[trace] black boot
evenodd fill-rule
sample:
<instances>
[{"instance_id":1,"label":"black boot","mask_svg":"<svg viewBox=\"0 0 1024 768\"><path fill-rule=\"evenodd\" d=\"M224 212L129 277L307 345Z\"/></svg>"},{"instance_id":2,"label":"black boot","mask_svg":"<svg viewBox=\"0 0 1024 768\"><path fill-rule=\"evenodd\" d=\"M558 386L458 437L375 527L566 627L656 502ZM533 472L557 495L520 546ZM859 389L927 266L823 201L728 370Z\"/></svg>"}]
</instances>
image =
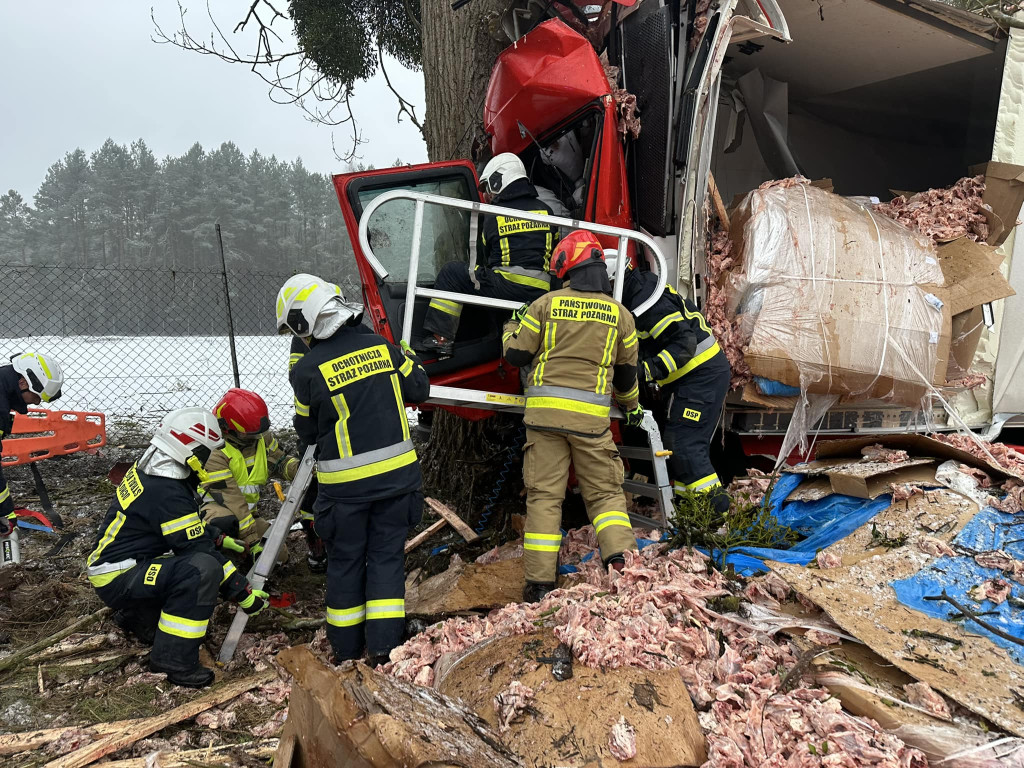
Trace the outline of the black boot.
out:
<instances>
[{"instance_id":1,"label":"black boot","mask_svg":"<svg viewBox=\"0 0 1024 768\"><path fill-rule=\"evenodd\" d=\"M366 664L372 668L389 663L390 659L389 653L385 653L381 654L370 654Z\"/></svg>"},{"instance_id":2,"label":"black boot","mask_svg":"<svg viewBox=\"0 0 1024 768\"><path fill-rule=\"evenodd\" d=\"M201 665L196 666L187 670L181 670L168 668L150 660L150 671L156 673L166 673L168 681L174 685L191 688L201 688L209 686L214 681L215 675L213 671Z\"/></svg>"},{"instance_id":3,"label":"black boot","mask_svg":"<svg viewBox=\"0 0 1024 768\"><path fill-rule=\"evenodd\" d=\"M540 601L556 588L556 584L545 583L526 582L522 594L524 603L535 603Z\"/></svg>"},{"instance_id":4,"label":"black boot","mask_svg":"<svg viewBox=\"0 0 1024 768\"><path fill-rule=\"evenodd\" d=\"M621 554L610 556L605 564L606 568L610 571L622 572L624 568L625 564L624 556Z\"/></svg>"},{"instance_id":5,"label":"black boot","mask_svg":"<svg viewBox=\"0 0 1024 768\"><path fill-rule=\"evenodd\" d=\"M417 352L422 352L426 354L434 354L439 359L447 358L452 356L454 351L454 341L445 339L443 340L435 335L429 335L418 341L414 348Z\"/></svg>"},{"instance_id":6,"label":"black boot","mask_svg":"<svg viewBox=\"0 0 1024 768\"><path fill-rule=\"evenodd\" d=\"M152 646L155 640L156 628L156 620L151 616L149 620L144 616L130 610L116 610L111 617L115 624L124 631L126 635L133 636L141 643L148 646Z\"/></svg>"},{"instance_id":7,"label":"black boot","mask_svg":"<svg viewBox=\"0 0 1024 768\"><path fill-rule=\"evenodd\" d=\"M307 564L308 568L311 573L325 573L328 565L326 549L323 540L315 536L307 536L307 542L309 550L307 556Z\"/></svg>"}]
</instances>

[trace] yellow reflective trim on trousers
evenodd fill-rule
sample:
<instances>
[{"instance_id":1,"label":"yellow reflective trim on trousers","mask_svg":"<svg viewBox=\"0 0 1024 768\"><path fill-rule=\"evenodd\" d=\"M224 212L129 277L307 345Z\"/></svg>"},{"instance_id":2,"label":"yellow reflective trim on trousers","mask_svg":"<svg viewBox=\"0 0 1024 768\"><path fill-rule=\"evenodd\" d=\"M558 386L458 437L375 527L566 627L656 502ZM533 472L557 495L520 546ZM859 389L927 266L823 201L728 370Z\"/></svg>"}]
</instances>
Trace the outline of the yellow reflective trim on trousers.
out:
<instances>
[{"instance_id":1,"label":"yellow reflective trim on trousers","mask_svg":"<svg viewBox=\"0 0 1024 768\"><path fill-rule=\"evenodd\" d=\"M399 368L399 373L404 377L408 377L412 371L414 366L413 360L407 357L406 356L405 360Z\"/></svg>"},{"instance_id":2,"label":"yellow reflective trim on trousers","mask_svg":"<svg viewBox=\"0 0 1024 768\"><path fill-rule=\"evenodd\" d=\"M610 417L610 406L604 406L572 400L566 398L548 397L527 397L527 409L534 408L549 408L602 417Z\"/></svg>"},{"instance_id":3,"label":"yellow reflective trim on trousers","mask_svg":"<svg viewBox=\"0 0 1024 768\"><path fill-rule=\"evenodd\" d=\"M524 533L524 549L533 551L552 552L559 552L562 537L560 533L553 534L533 533Z\"/></svg>"},{"instance_id":4,"label":"yellow reflective trim on trousers","mask_svg":"<svg viewBox=\"0 0 1024 768\"><path fill-rule=\"evenodd\" d=\"M629 349L637 344L637 334L636 329L623 339L623 344L624 348Z\"/></svg>"},{"instance_id":5,"label":"yellow reflective trim on trousers","mask_svg":"<svg viewBox=\"0 0 1024 768\"><path fill-rule=\"evenodd\" d=\"M200 639L205 636L208 625L208 620L194 620L172 615L161 611L157 629L168 634L188 639Z\"/></svg>"},{"instance_id":6,"label":"yellow reflective trim on trousers","mask_svg":"<svg viewBox=\"0 0 1024 768\"><path fill-rule=\"evenodd\" d=\"M676 380L712 358L720 352L720 346L715 342L710 348L699 354L686 363L683 367L675 371L665 378L657 382L661 387Z\"/></svg>"},{"instance_id":7,"label":"yellow reflective trim on trousers","mask_svg":"<svg viewBox=\"0 0 1024 768\"><path fill-rule=\"evenodd\" d=\"M221 581L222 585L232 574L236 573L237 570L235 566L231 561L228 561L222 566L223 574Z\"/></svg>"},{"instance_id":8,"label":"yellow reflective trim on trousers","mask_svg":"<svg viewBox=\"0 0 1024 768\"><path fill-rule=\"evenodd\" d=\"M338 420L335 426L335 432L339 453L339 458L344 458L352 455L352 449L350 437L347 425L347 421L351 415L349 407L343 394L340 393L332 397L332 402L338 414Z\"/></svg>"},{"instance_id":9,"label":"yellow reflective trim on trousers","mask_svg":"<svg viewBox=\"0 0 1024 768\"><path fill-rule=\"evenodd\" d=\"M595 389L595 394L607 394L609 387L609 378L607 374L607 370L611 365L612 355L617 337L617 328L611 327L607 331L606 341L601 361L598 367L597 382Z\"/></svg>"},{"instance_id":10,"label":"yellow reflective trim on trousers","mask_svg":"<svg viewBox=\"0 0 1024 768\"><path fill-rule=\"evenodd\" d=\"M506 272L499 270L495 270L495 273L510 282L540 289L546 291L550 290L550 283L542 279L538 278L511 272Z\"/></svg>"},{"instance_id":11,"label":"yellow reflective trim on trousers","mask_svg":"<svg viewBox=\"0 0 1024 768\"><path fill-rule=\"evenodd\" d=\"M248 515L240 520L239 525L239 532L246 530L250 527L256 523L252 514L248 514Z\"/></svg>"},{"instance_id":12,"label":"yellow reflective trim on trousers","mask_svg":"<svg viewBox=\"0 0 1024 768\"><path fill-rule=\"evenodd\" d=\"M544 350L541 355L533 374L533 385L538 386L543 385L543 376L546 363L555 345L557 324L553 321L548 321L545 328L544 335Z\"/></svg>"},{"instance_id":13,"label":"yellow reflective trim on trousers","mask_svg":"<svg viewBox=\"0 0 1024 768\"><path fill-rule=\"evenodd\" d=\"M326 614L327 622L333 626L340 627L346 627L355 626L363 623L366 616L366 605L360 605L347 608L338 609L327 607Z\"/></svg>"},{"instance_id":14,"label":"yellow reflective trim on trousers","mask_svg":"<svg viewBox=\"0 0 1024 768\"><path fill-rule=\"evenodd\" d=\"M392 373L390 377L394 390L399 417L401 421L403 433L403 440L410 440L410 432L403 399L401 391L401 386L397 374Z\"/></svg>"},{"instance_id":15,"label":"yellow reflective trim on trousers","mask_svg":"<svg viewBox=\"0 0 1024 768\"><path fill-rule=\"evenodd\" d=\"M382 474L408 465L417 460L415 449L412 449L395 457L359 467L331 472L317 471L318 480L324 483L333 484L353 481Z\"/></svg>"},{"instance_id":16,"label":"yellow reflective trim on trousers","mask_svg":"<svg viewBox=\"0 0 1024 768\"><path fill-rule=\"evenodd\" d=\"M115 571L109 573L88 577L90 584L95 588L106 586L127 571Z\"/></svg>"},{"instance_id":17,"label":"yellow reflective trim on trousers","mask_svg":"<svg viewBox=\"0 0 1024 768\"><path fill-rule=\"evenodd\" d=\"M656 355L665 368L668 374L670 374L678 368L675 360L667 350L663 350Z\"/></svg>"},{"instance_id":18,"label":"yellow reflective trim on trousers","mask_svg":"<svg viewBox=\"0 0 1024 768\"><path fill-rule=\"evenodd\" d=\"M395 618L404 618L405 614L404 606L406 602L401 598L396 599L390 599L368 600L366 604L366 621L373 620Z\"/></svg>"},{"instance_id":19,"label":"yellow reflective trim on trousers","mask_svg":"<svg viewBox=\"0 0 1024 768\"><path fill-rule=\"evenodd\" d=\"M663 318L653 326L650 332L650 336L656 338L667 329L670 324L674 322L683 322L683 316L677 311L663 317Z\"/></svg>"},{"instance_id":20,"label":"yellow reflective trim on trousers","mask_svg":"<svg viewBox=\"0 0 1024 768\"><path fill-rule=\"evenodd\" d=\"M161 531L164 536L169 535L201 523L200 518L194 512L190 514L171 520L160 525Z\"/></svg>"},{"instance_id":21,"label":"yellow reflective trim on trousers","mask_svg":"<svg viewBox=\"0 0 1024 768\"><path fill-rule=\"evenodd\" d=\"M10 491L9 486L5 486L1 492L0 490L0 502L5 501L10 498Z\"/></svg>"},{"instance_id":22,"label":"yellow reflective trim on trousers","mask_svg":"<svg viewBox=\"0 0 1024 768\"><path fill-rule=\"evenodd\" d=\"M677 481L673 481L672 485L674 494L685 495L687 491L686 485L683 483Z\"/></svg>"},{"instance_id":23,"label":"yellow reflective trim on trousers","mask_svg":"<svg viewBox=\"0 0 1024 768\"><path fill-rule=\"evenodd\" d=\"M721 485L720 481L716 473L712 473L684 486L689 490L703 490L707 488L715 487Z\"/></svg>"},{"instance_id":24,"label":"yellow reflective trim on trousers","mask_svg":"<svg viewBox=\"0 0 1024 768\"><path fill-rule=\"evenodd\" d=\"M294 404L296 415L304 417L308 417L310 414L310 406L302 403L301 403L296 396L294 400Z\"/></svg>"},{"instance_id":25,"label":"yellow reflective trim on trousers","mask_svg":"<svg viewBox=\"0 0 1024 768\"><path fill-rule=\"evenodd\" d=\"M596 533L598 534L607 527L617 525L631 528L631 523L629 517L625 512L617 511L609 511L596 516L592 522Z\"/></svg>"},{"instance_id":26,"label":"yellow reflective trim on trousers","mask_svg":"<svg viewBox=\"0 0 1024 768\"><path fill-rule=\"evenodd\" d=\"M433 298L429 303L429 308L448 314L457 318L461 316L462 305L446 300Z\"/></svg>"},{"instance_id":27,"label":"yellow reflective trim on trousers","mask_svg":"<svg viewBox=\"0 0 1024 768\"><path fill-rule=\"evenodd\" d=\"M89 556L87 560L87 565L93 565L96 563L104 549L114 540L126 520L123 512L118 511L106 530L96 548Z\"/></svg>"}]
</instances>

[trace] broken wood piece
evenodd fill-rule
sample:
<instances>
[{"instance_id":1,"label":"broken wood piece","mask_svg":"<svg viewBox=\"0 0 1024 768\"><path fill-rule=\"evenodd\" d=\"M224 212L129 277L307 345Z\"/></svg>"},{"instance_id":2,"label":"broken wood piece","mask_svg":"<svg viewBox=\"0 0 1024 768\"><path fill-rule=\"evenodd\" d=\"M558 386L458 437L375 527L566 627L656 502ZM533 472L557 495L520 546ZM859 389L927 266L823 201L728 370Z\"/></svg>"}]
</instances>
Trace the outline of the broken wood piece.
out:
<instances>
[{"instance_id":1,"label":"broken wood piece","mask_svg":"<svg viewBox=\"0 0 1024 768\"><path fill-rule=\"evenodd\" d=\"M443 518L435 522L415 536L407 541L404 548L405 553L410 552L439 531L449 523Z\"/></svg>"},{"instance_id":2,"label":"broken wood piece","mask_svg":"<svg viewBox=\"0 0 1024 768\"><path fill-rule=\"evenodd\" d=\"M276 658L295 677L289 701L289 713L274 763L278 767L329 764L381 768L434 765L487 766L491 768L523 768L518 758L502 744L498 735L462 703L429 689L383 675L357 662L346 662L336 669L329 669L303 645L282 651Z\"/></svg>"},{"instance_id":3,"label":"broken wood piece","mask_svg":"<svg viewBox=\"0 0 1024 768\"><path fill-rule=\"evenodd\" d=\"M0 672L16 670L34 654L62 640L76 632L107 616L110 612L110 608L104 607L91 614L80 619L64 629L25 648L0 661Z\"/></svg>"},{"instance_id":4,"label":"broken wood piece","mask_svg":"<svg viewBox=\"0 0 1024 768\"><path fill-rule=\"evenodd\" d=\"M53 646L33 654L27 661L34 662L46 662L76 654L98 650L108 643L108 636L105 632L82 638L66 638Z\"/></svg>"},{"instance_id":5,"label":"broken wood piece","mask_svg":"<svg viewBox=\"0 0 1024 768\"><path fill-rule=\"evenodd\" d=\"M119 723L121 728L100 740L45 764L45 768L82 768L111 753L124 748L171 725L193 717L202 712L230 701L248 690L269 682L277 677L275 671L269 670L262 673L230 683L203 696L174 708L158 716Z\"/></svg>"},{"instance_id":6,"label":"broken wood piece","mask_svg":"<svg viewBox=\"0 0 1024 768\"><path fill-rule=\"evenodd\" d=\"M208 766L236 766L241 764L233 752L240 749L247 757L262 759L270 758L278 747L278 738L261 741L257 743L237 743L175 752L161 751L153 753L157 756L154 763L152 755L103 763L103 768L149 768L154 765L164 768L193 768L197 765Z\"/></svg>"},{"instance_id":7,"label":"broken wood piece","mask_svg":"<svg viewBox=\"0 0 1024 768\"><path fill-rule=\"evenodd\" d=\"M425 501L430 508L437 514L444 519L463 537L466 542L472 542L478 539L479 535L471 528L449 507L443 503L432 498L426 496Z\"/></svg>"},{"instance_id":8,"label":"broken wood piece","mask_svg":"<svg viewBox=\"0 0 1024 768\"><path fill-rule=\"evenodd\" d=\"M470 611L482 611L520 601L525 577L521 558L485 564L458 563L418 584L406 584L406 615L433 616Z\"/></svg>"},{"instance_id":9,"label":"broken wood piece","mask_svg":"<svg viewBox=\"0 0 1024 768\"><path fill-rule=\"evenodd\" d=\"M73 731L81 730L76 726L61 727L0 735L0 756L10 755L39 749ZM104 736L121 731L142 720L138 719L95 724L81 729L98 737Z\"/></svg>"},{"instance_id":10,"label":"broken wood piece","mask_svg":"<svg viewBox=\"0 0 1024 768\"><path fill-rule=\"evenodd\" d=\"M708 177L708 184L716 214L721 224L726 230L730 230L730 220L715 179L710 171Z\"/></svg>"}]
</instances>

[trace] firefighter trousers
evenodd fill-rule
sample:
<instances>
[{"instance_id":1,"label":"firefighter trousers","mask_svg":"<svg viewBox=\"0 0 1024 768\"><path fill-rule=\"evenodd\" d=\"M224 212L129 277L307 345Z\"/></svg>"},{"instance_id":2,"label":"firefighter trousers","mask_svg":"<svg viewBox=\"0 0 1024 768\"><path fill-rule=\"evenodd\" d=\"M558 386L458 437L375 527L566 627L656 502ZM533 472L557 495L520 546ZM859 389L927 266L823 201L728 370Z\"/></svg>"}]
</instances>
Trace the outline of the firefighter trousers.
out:
<instances>
[{"instance_id":1,"label":"firefighter trousers","mask_svg":"<svg viewBox=\"0 0 1024 768\"><path fill-rule=\"evenodd\" d=\"M360 658L365 647L371 656L388 653L401 643L405 627L404 594L404 547L409 526L418 523L422 515L422 493L416 491L385 499L362 502L350 502L325 499L322 493L314 508L316 530L325 543L328 557L327 576L327 634L337 661Z\"/></svg>"},{"instance_id":2,"label":"firefighter trousers","mask_svg":"<svg viewBox=\"0 0 1024 768\"><path fill-rule=\"evenodd\" d=\"M147 634L156 628L150 664L169 670L187 671L199 666L199 650L218 599L219 586L235 569L230 563L224 564L205 552L179 556L165 556L141 562L96 591L103 602L114 610L121 611L129 624L140 627L139 635Z\"/></svg>"},{"instance_id":3,"label":"firefighter trousers","mask_svg":"<svg viewBox=\"0 0 1024 768\"><path fill-rule=\"evenodd\" d=\"M662 433L665 448L673 452L667 462L669 474L675 493L682 494L688 491L703 491L711 494L715 508L723 513L729 510L729 497L723 488L710 458L710 448L730 383L731 371L723 353L714 358L679 380L667 394L668 398L665 421Z\"/></svg>"},{"instance_id":4,"label":"firefighter trousers","mask_svg":"<svg viewBox=\"0 0 1024 768\"><path fill-rule=\"evenodd\" d=\"M561 509L565 494L571 460L589 517L597 535L603 561L637 547L626 508L626 500L622 489L623 466L610 431L594 436L588 436L527 428L524 449L524 484L527 490L527 515L524 537L524 566L526 582L552 584L556 582L558 558L561 541Z\"/></svg>"},{"instance_id":5,"label":"firefighter trousers","mask_svg":"<svg viewBox=\"0 0 1024 768\"><path fill-rule=\"evenodd\" d=\"M468 265L463 262L449 262L442 267L435 280L434 289L530 303L544 294L547 290L511 281L486 266L477 266L475 273L471 277ZM436 334L446 339L454 340L458 330L463 305L443 299L431 299L424 320L424 328L427 332ZM479 287L472 282L474 275Z\"/></svg>"}]
</instances>

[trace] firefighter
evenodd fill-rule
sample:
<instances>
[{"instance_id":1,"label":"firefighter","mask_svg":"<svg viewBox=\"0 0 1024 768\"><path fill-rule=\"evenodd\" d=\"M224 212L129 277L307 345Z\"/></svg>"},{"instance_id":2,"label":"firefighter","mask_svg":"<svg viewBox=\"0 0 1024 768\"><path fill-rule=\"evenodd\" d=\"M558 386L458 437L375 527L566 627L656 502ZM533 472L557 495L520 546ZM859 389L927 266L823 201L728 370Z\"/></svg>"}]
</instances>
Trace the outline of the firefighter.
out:
<instances>
[{"instance_id":1,"label":"firefighter","mask_svg":"<svg viewBox=\"0 0 1024 768\"><path fill-rule=\"evenodd\" d=\"M224 447L214 450L204 466L207 476L200 490L203 500L202 517L206 525L234 539L240 539L255 559L262 550L261 539L270 525L256 514L261 490L273 476L289 482L297 471L299 460L284 451L277 440L270 432L269 412L265 401L255 392L232 387L212 409L225 440ZM282 560L287 559L287 550L282 548Z\"/></svg>"},{"instance_id":2,"label":"firefighter","mask_svg":"<svg viewBox=\"0 0 1024 768\"><path fill-rule=\"evenodd\" d=\"M690 300L683 297L667 284L657 302L635 320L640 343L640 375L648 391L655 392L665 406L660 425L665 447L673 452L667 462L675 493L681 495L689 491L709 493L716 511L728 512L730 501L710 460L710 446L730 383L731 368L704 317ZM629 265L626 270L622 298L625 305L632 311L652 295L657 286L657 274L638 270Z\"/></svg>"},{"instance_id":3,"label":"firefighter","mask_svg":"<svg viewBox=\"0 0 1024 768\"><path fill-rule=\"evenodd\" d=\"M197 487L206 475L202 464L224 444L216 418L207 409L192 407L172 411L160 422L146 451L124 476L98 533L96 546L87 559L87 575L101 600L115 610L114 619L121 627L151 645L150 671L166 673L171 684L198 688L211 684L214 672L199 663L199 650L220 593L252 617L266 607L267 592L252 590L247 580L217 548L230 542L221 534L217 537L201 522Z\"/></svg>"},{"instance_id":4,"label":"firefighter","mask_svg":"<svg viewBox=\"0 0 1024 768\"><path fill-rule=\"evenodd\" d=\"M502 216L486 215L483 220L482 240L488 262L471 272L467 264L460 261L449 262L442 267L436 278L434 288L441 290L529 303L550 290L550 256L556 236L554 228L546 224ZM551 208L539 199L536 188L529 181L522 161L513 153L502 153L491 159L485 166L481 175L480 190L484 202L534 213L551 215ZM429 333L416 345L419 351L445 357L452 355L462 309L462 304L445 299L432 298L424 320L424 329Z\"/></svg>"},{"instance_id":5,"label":"firefighter","mask_svg":"<svg viewBox=\"0 0 1024 768\"><path fill-rule=\"evenodd\" d=\"M310 349L292 369L290 377L295 397L295 427L300 440L316 446L319 493L314 509L315 527L327 546L327 633L337 661L359 658L366 649L372 664L385 663L391 650L401 643L404 627L404 546L409 526L418 522L422 514L421 474L403 403L420 403L430 395L428 375L406 345L399 349L361 324L362 305L348 303L330 283L305 274L288 280L279 292L276 306L278 332L291 332L308 341Z\"/></svg>"},{"instance_id":6,"label":"firefighter","mask_svg":"<svg viewBox=\"0 0 1024 768\"><path fill-rule=\"evenodd\" d=\"M12 356L10 365L0 367L0 449L2 449L2 439L12 432L14 413L26 414L29 405L38 405L42 402L52 403L62 395L63 373L60 364L51 357L38 353L28 352ZM15 508L6 479L0 468L0 537L10 535L16 524Z\"/></svg>"},{"instance_id":7,"label":"firefighter","mask_svg":"<svg viewBox=\"0 0 1024 768\"><path fill-rule=\"evenodd\" d=\"M308 549L307 556L307 566L311 573L325 573L327 568L327 558L326 549L323 541L315 532L313 509L318 493L318 480L313 476L302 502L299 514L300 522L304 532ZM297 336L293 336L290 349L289 360L289 374L299 360L309 351L309 347L303 339ZM298 456L303 457L308 446L300 439L297 449ZM340 295L340 287L335 285L336 291Z\"/></svg>"},{"instance_id":8,"label":"firefighter","mask_svg":"<svg viewBox=\"0 0 1024 768\"><path fill-rule=\"evenodd\" d=\"M525 602L537 602L555 587L560 542L561 507L572 460L588 514L596 532L604 565L621 571L624 550L636 548L622 488L623 467L610 430L610 409L613 392L630 425L640 425L644 413L638 402L637 363L637 337L631 313L609 296L611 290L601 245L589 231L577 229L558 244L550 266L555 277L570 280L567 287L545 295L518 311L504 329L504 358L515 367L533 366L526 391L524 481L527 491L527 518L524 536Z\"/></svg>"}]
</instances>

